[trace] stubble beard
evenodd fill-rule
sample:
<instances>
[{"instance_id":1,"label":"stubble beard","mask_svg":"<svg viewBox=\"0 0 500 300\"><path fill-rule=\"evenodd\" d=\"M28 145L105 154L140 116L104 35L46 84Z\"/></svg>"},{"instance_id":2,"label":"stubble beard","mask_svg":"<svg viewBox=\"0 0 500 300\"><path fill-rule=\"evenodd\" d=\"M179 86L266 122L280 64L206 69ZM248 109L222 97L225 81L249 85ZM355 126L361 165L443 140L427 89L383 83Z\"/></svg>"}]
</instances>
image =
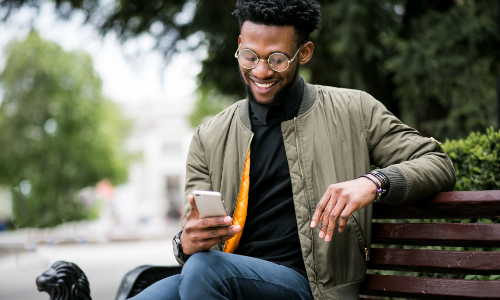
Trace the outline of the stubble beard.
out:
<instances>
[{"instance_id":1,"label":"stubble beard","mask_svg":"<svg viewBox=\"0 0 500 300\"><path fill-rule=\"evenodd\" d=\"M238 67L238 71L241 80L246 89L246 93L249 101L263 107L270 108L276 107L282 104L286 97L288 93L291 89L293 84L297 79L299 75L299 67L297 66L296 70L292 79L288 84L280 88L276 93L273 98L271 102L266 104L260 103L255 99L255 96L249 85L246 82L242 74L240 69Z\"/></svg>"}]
</instances>

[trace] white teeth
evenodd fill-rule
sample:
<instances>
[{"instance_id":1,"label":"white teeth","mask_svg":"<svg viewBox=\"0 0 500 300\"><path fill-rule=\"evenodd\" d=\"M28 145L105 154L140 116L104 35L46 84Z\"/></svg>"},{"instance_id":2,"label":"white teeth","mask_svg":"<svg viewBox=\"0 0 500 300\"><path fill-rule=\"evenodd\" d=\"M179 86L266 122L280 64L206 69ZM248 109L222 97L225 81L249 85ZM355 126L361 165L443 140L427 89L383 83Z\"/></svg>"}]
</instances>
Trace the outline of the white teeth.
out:
<instances>
[{"instance_id":1,"label":"white teeth","mask_svg":"<svg viewBox=\"0 0 500 300\"><path fill-rule=\"evenodd\" d=\"M267 84L260 84L254 81L254 82L258 87L263 88L267 88L273 85L275 82L274 82Z\"/></svg>"}]
</instances>

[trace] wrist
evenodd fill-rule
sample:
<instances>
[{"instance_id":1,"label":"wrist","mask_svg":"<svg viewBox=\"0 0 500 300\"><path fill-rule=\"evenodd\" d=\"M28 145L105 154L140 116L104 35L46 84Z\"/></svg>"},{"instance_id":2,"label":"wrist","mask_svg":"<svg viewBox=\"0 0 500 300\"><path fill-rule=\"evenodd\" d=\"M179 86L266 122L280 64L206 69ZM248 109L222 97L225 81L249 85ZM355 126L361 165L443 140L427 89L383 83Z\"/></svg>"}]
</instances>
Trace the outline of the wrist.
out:
<instances>
[{"instance_id":1,"label":"wrist","mask_svg":"<svg viewBox=\"0 0 500 300\"><path fill-rule=\"evenodd\" d=\"M377 187L376 185L376 189L381 188L382 188L382 185L379 179L372 175L373 174L368 173L367 175L366 173L366 176L375 181L378 185Z\"/></svg>"},{"instance_id":2,"label":"wrist","mask_svg":"<svg viewBox=\"0 0 500 300\"><path fill-rule=\"evenodd\" d=\"M189 250L189 243L187 239L186 235L183 230L179 238L180 240L182 252L185 256L190 256L195 253L191 253Z\"/></svg>"},{"instance_id":3,"label":"wrist","mask_svg":"<svg viewBox=\"0 0 500 300\"><path fill-rule=\"evenodd\" d=\"M172 241L174 254L178 259L184 262L186 262L190 255L185 254L182 244L181 238L183 231L183 229L180 230L174 237Z\"/></svg>"},{"instance_id":4,"label":"wrist","mask_svg":"<svg viewBox=\"0 0 500 300\"><path fill-rule=\"evenodd\" d=\"M378 175L382 173L379 173L375 171L361 176L359 177L364 177L372 181L375 186L375 196L373 202L377 202L381 200L381 199L385 194L387 190L384 188L387 186L388 180L387 181L385 177L386 176L382 177ZM377 174L373 173L375 172L379 174Z\"/></svg>"},{"instance_id":5,"label":"wrist","mask_svg":"<svg viewBox=\"0 0 500 300\"><path fill-rule=\"evenodd\" d=\"M381 188L387 192L389 190L390 186L390 182L386 175L382 173L377 171L378 170L374 170L369 173L369 175L370 175L378 180L379 183Z\"/></svg>"}]
</instances>

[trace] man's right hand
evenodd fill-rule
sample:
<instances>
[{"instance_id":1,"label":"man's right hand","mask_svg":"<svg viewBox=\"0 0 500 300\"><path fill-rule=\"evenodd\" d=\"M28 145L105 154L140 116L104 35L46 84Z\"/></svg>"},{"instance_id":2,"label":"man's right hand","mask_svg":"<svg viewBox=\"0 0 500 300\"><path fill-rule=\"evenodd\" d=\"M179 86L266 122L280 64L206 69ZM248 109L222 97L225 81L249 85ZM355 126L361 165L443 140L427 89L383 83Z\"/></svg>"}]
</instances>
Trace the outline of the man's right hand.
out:
<instances>
[{"instance_id":1,"label":"man's right hand","mask_svg":"<svg viewBox=\"0 0 500 300\"><path fill-rule=\"evenodd\" d=\"M220 217L200 218L193 195L189 195L189 200L191 207L190 211L186 219L183 231L180 238L182 246L183 252L186 255L191 255L197 252L208 250L213 246L219 243L226 241L241 230L241 226L237 225L233 226L215 227L216 226L230 225L232 222L232 218L228 216Z\"/></svg>"}]
</instances>

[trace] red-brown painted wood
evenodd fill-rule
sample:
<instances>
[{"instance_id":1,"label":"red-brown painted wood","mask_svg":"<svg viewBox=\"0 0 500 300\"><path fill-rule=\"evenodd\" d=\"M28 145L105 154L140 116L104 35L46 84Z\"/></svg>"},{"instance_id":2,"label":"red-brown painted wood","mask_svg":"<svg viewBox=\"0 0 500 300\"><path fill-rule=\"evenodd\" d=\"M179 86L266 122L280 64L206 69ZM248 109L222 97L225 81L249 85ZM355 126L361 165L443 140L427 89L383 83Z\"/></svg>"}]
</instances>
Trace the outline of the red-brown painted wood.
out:
<instances>
[{"instance_id":1,"label":"red-brown painted wood","mask_svg":"<svg viewBox=\"0 0 500 300\"><path fill-rule=\"evenodd\" d=\"M500 247L500 224L485 224L471 223L469 224L455 223L372 223L372 244L420 245L425 246L429 245L436 246L452 246L475 247Z\"/></svg>"},{"instance_id":2,"label":"red-brown painted wood","mask_svg":"<svg viewBox=\"0 0 500 300\"><path fill-rule=\"evenodd\" d=\"M375 203L373 207L373 219L439 219L443 218L447 219L456 218L495 218L500 216L500 190L488 190L486 191L442 192L431 198L424 200L420 203L409 206L400 206L383 203Z\"/></svg>"},{"instance_id":3,"label":"red-brown painted wood","mask_svg":"<svg viewBox=\"0 0 500 300\"><path fill-rule=\"evenodd\" d=\"M448 279L398 276L371 275L367 275L361 290L361 295L396 297L401 297L413 299L437 299L441 300L454 299L500 299L500 281L494 280L490 281L468 280Z\"/></svg>"},{"instance_id":4,"label":"red-brown painted wood","mask_svg":"<svg viewBox=\"0 0 500 300\"><path fill-rule=\"evenodd\" d=\"M500 252L496 252L484 251L480 252L476 251L456 251L434 250L420 250L373 248L372 247L368 264L368 269L409 271L460 274L489 275L500 274Z\"/></svg>"}]
</instances>

